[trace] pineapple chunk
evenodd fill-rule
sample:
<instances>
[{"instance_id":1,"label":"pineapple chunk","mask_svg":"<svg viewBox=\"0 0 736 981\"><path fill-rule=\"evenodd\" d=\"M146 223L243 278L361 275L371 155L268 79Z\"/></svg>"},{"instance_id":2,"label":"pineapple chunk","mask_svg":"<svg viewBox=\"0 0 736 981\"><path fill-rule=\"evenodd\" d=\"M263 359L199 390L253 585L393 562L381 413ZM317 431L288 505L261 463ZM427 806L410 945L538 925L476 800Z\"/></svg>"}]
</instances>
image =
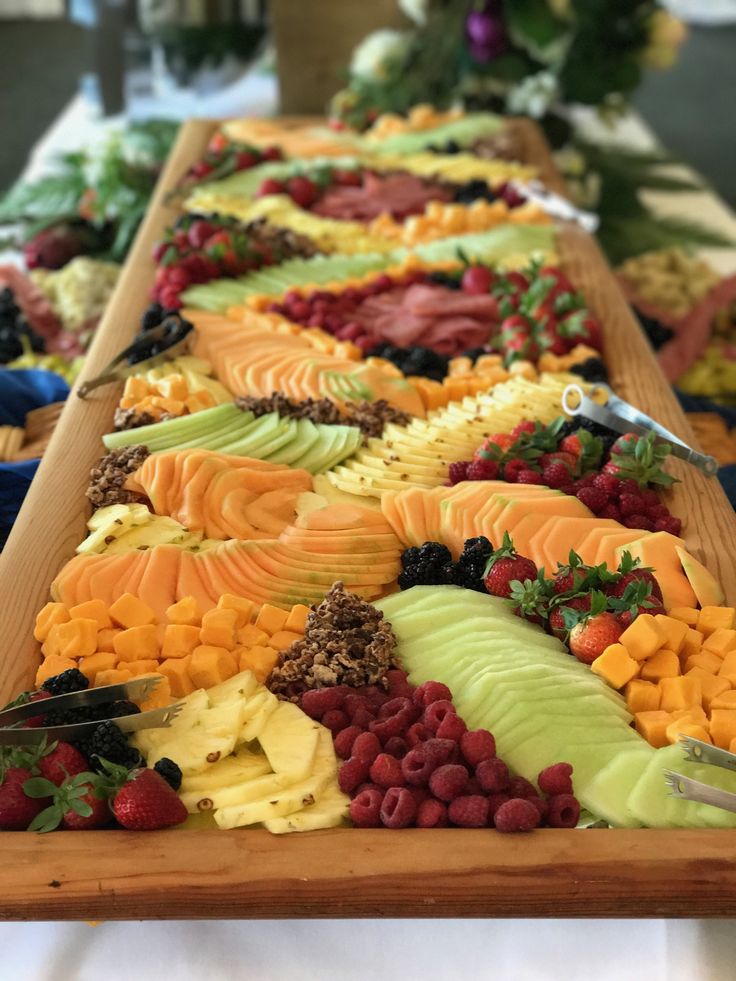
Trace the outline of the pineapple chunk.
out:
<instances>
[{"instance_id":1,"label":"pineapple chunk","mask_svg":"<svg viewBox=\"0 0 736 981\"><path fill-rule=\"evenodd\" d=\"M276 817L264 821L264 827L273 834L310 831L336 827L341 825L348 815L349 811L350 798L336 787L327 789L312 806L283 817Z\"/></svg>"},{"instance_id":2,"label":"pineapple chunk","mask_svg":"<svg viewBox=\"0 0 736 981\"><path fill-rule=\"evenodd\" d=\"M288 775L295 780L304 778L312 772L319 739L319 731L322 727L290 702L281 702L269 716L258 737L261 747L275 772Z\"/></svg>"},{"instance_id":3,"label":"pineapple chunk","mask_svg":"<svg viewBox=\"0 0 736 981\"><path fill-rule=\"evenodd\" d=\"M258 738L270 716L278 708L279 700L271 692L264 688L254 695L247 703L244 718L244 725L240 737L240 741L245 742Z\"/></svg>"},{"instance_id":4,"label":"pineapple chunk","mask_svg":"<svg viewBox=\"0 0 736 981\"><path fill-rule=\"evenodd\" d=\"M282 791L240 804L217 809L214 813L216 823L220 829L230 829L268 821L274 818L285 816L312 806L321 792L334 780L334 775L316 774L302 781L290 785Z\"/></svg>"}]
</instances>

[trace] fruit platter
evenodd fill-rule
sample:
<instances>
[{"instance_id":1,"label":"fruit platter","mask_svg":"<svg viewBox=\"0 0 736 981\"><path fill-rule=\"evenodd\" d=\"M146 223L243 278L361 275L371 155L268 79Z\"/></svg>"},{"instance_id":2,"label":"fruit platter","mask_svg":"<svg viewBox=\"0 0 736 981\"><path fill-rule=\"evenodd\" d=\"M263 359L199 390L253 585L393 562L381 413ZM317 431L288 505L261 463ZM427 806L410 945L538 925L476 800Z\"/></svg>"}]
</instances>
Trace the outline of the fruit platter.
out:
<instances>
[{"instance_id":1,"label":"fruit platter","mask_svg":"<svg viewBox=\"0 0 736 981\"><path fill-rule=\"evenodd\" d=\"M190 122L178 138L102 325L0 562L3 644L0 662L0 916L21 919L87 919L411 916L720 916L736 913L736 812L669 794L665 770L706 784L715 792L736 792L736 773L686 758L682 739L727 756L736 749L736 520L718 484L672 449L696 441L594 240L523 195L532 178L563 191L534 125L417 108L407 118L385 117L363 136L332 132L305 120ZM609 427L563 409L569 387L602 405L602 384L676 437ZM519 162L471 152L505 127L514 132Z\"/></svg>"}]
</instances>

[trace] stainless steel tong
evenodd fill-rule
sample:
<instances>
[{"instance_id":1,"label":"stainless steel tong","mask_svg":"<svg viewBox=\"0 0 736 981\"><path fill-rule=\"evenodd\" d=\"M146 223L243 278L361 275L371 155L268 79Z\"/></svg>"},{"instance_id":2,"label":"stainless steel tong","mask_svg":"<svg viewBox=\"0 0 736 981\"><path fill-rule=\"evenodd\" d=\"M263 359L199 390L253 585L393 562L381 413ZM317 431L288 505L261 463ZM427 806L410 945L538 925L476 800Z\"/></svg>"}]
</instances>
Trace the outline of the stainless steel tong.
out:
<instances>
[{"instance_id":1,"label":"stainless steel tong","mask_svg":"<svg viewBox=\"0 0 736 981\"><path fill-rule=\"evenodd\" d=\"M47 740L69 741L91 734L104 720L99 720L46 727L18 728L19 724L29 719L55 711L94 706L118 700L143 699L149 696L160 682L160 677L151 676L119 684L84 690L27 703L0 711L0 745L32 745ZM110 719L124 732L131 732L143 729L168 727L181 709L183 703L177 703L169 706Z\"/></svg>"},{"instance_id":2,"label":"stainless steel tong","mask_svg":"<svg viewBox=\"0 0 736 981\"><path fill-rule=\"evenodd\" d=\"M736 812L736 794L719 789L671 770L663 770L664 778L670 789L670 796L694 802L708 804L732 812ZM711 765L736 772L736 754L689 736L681 736L679 742L686 751L685 760Z\"/></svg>"},{"instance_id":3,"label":"stainless steel tong","mask_svg":"<svg viewBox=\"0 0 736 981\"><path fill-rule=\"evenodd\" d=\"M668 444L673 455L696 467L707 476L714 476L718 470L718 464L714 457L702 454L686 444L674 434L640 410L615 395L607 384L598 383L591 386L587 393L578 384L571 384L564 390L562 398L562 407L569 416L581 415L622 434L632 432L645 437L651 432L655 433L658 441ZM595 396L605 395L605 402L596 401Z\"/></svg>"},{"instance_id":4,"label":"stainless steel tong","mask_svg":"<svg viewBox=\"0 0 736 981\"><path fill-rule=\"evenodd\" d=\"M158 354L131 364L126 363L129 356L137 354L155 342L162 341L171 336L171 326L164 321L137 338L107 365L100 374L82 383L77 390L77 395L83 399L94 389L104 385L119 381L157 366L180 355L188 353L193 325L186 322L181 325L180 336L175 332L173 336L178 338Z\"/></svg>"},{"instance_id":5,"label":"stainless steel tong","mask_svg":"<svg viewBox=\"0 0 736 981\"><path fill-rule=\"evenodd\" d=\"M595 233L599 226L599 217L594 213L580 209L562 196L546 188L544 184L537 180L527 182L511 181L512 187L523 197L537 204L550 216L564 220L576 222L586 231L591 234Z\"/></svg>"}]
</instances>

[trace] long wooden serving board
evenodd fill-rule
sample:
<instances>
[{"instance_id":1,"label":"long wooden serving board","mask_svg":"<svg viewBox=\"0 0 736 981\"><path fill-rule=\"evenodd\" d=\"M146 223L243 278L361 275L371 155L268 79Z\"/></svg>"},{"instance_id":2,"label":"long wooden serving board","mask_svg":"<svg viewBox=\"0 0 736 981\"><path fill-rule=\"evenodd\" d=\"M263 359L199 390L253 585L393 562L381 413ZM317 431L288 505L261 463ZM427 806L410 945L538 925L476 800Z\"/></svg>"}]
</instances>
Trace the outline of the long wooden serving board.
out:
<instances>
[{"instance_id":1,"label":"long wooden serving board","mask_svg":"<svg viewBox=\"0 0 736 981\"><path fill-rule=\"evenodd\" d=\"M545 830L526 835L500 835L491 831L345 829L279 836L263 831L211 831L32 833L0 833L0 919L142 919L280 917L599 916L736 916L736 832L714 830ZM38 657L31 633L35 614L47 599L50 582L84 535L87 508L84 496L89 470L101 453L100 435L109 430L120 389L100 389L84 402L72 394L0 561L0 704L32 682ZM560 237L562 264L605 327L606 355L615 390L689 442L691 430L595 243L577 229L565 228ZM199 120L183 127L89 355L82 378L94 376L133 337L153 279L152 246L177 213L164 199L176 180L202 152L216 124ZM674 468L683 480L671 493L671 509L686 521L686 535L693 551L720 577L731 603L736 603L735 516L718 483L675 461ZM533 125L515 122L528 154L550 184L560 187L543 140Z\"/></svg>"}]
</instances>

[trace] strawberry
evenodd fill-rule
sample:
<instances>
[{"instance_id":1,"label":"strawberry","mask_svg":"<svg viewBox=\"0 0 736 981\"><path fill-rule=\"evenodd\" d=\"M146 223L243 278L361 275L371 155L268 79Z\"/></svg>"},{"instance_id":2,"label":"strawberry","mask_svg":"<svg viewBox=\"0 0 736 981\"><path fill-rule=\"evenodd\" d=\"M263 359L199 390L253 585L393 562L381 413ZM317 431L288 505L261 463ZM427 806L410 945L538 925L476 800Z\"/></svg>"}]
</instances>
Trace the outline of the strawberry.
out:
<instances>
[{"instance_id":1,"label":"strawberry","mask_svg":"<svg viewBox=\"0 0 736 981\"><path fill-rule=\"evenodd\" d=\"M624 481L633 480L640 489L650 484L666 487L675 482L675 478L663 471L663 465L670 452L670 446L657 442L656 434L652 432L643 438L632 433L626 434L618 439L611 448L610 461L603 467L603 472ZM621 492L628 492L628 487L622 487Z\"/></svg>"},{"instance_id":2,"label":"strawberry","mask_svg":"<svg viewBox=\"0 0 736 981\"><path fill-rule=\"evenodd\" d=\"M519 458L513 458L505 463L503 476L506 482L514 483L518 482L518 478L521 473L529 468L529 463L523 459ZM543 483L540 476L540 483Z\"/></svg>"},{"instance_id":3,"label":"strawberry","mask_svg":"<svg viewBox=\"0 0 736 981\"><path fill-rule=\"evenodd\" d=\"M486 438L481 446L474 454L474 459L490 459L494 460L501 457L505 451L509 449L514 445L515 439L511 434L503 433L496 433Z\"/></svg>"},{"instance_id":4,"label":"strawberry","mask_svg":"<svg viewBox=\"0 0 736 981\"><path fill-rule=\"evenodd\" d=\"M88 770L87 760L75 747L68 743L60 742L51 744L38 761L38 768L41 775L55 785L60 786L67 778Z\"/></svg>"},{"instance_id":5,"label":"strawberry","mask_svg":"<svg viewBox=\"0 0 736 981\"><path fill-rule=\"evenodd\" d=\"M512 582L509 598L514 605L514 614L540 626L544 626L549 612L549 604L551 593L551 583L544 575L544 570L540 570L534 580L528 579L524 582L516 581Z\"/></svg>"},{"instance_id":6,"label":"strawberry","mask_svg":"<svg viewBox=\"0 0 736 981\"><path fill-rule=\"evenodd\" d=\"M568 557L568 564L564 566L559 564L552 584L554 593L559 595L570 592L577 592L585 577L588 567L583 564L580 556L573 550L571 550Z\"/></svg>"},{"instance_id":7,"label":"strawberry","mask_svg":"<svg viewBox=\"0 0 736 981\"><path fill-rule=\"evenodd\" d=\"M107 797L107 790L104 779L96 774L86 771L81 771L65 779L58 786L44 777L33 777L24 784L25 793L34 798L50 798L51 802L47 807L39 812L27 829L44 833L61 827L68 830L92 830L104 827L110 823L112 817Z\"/></svg>"},{"instance_id":8,"label":"strawberry","mask_svg":"<svg viewBox=\"0 0 736 981\"><path fill-rule=\"evenodd\" d=\"M579 433L572 433L561 440L559 444L559 450L568 453L570 453L577 458L582 454L582 448L581 439Z\"/></svg>"},{"instance_id":9,"label":"strawberry","mask_svg":"<svg viewBox=\"0 0 736 981\"><path fill-rule=\"evenodd\" d=\"M514 427L511 431L511 436L517 439L524 433L531 435L537 431L537 424L529 420L523 420Z\"/></svg>"},{"instance_id":10,"label":"strawberry","mask_svg":"<svg viewBox=\"0 0 736 981\"><path fill-rule=\"evenodd\" d=\"M487 267L483 266L469 266L464 272L461 281L461 289L466 293L473 295L482 295L488 293L493 282L493 275Z\"/></svg>"},{"instance_id":11,"label":"strawberry","mask_svg":"<svg viewBox=\"0 0 736 981\"><path fill-rule=\"evenodd\" d=\"M484 584L489 594L509 598L512 591L512 584L516 582L523 583L527 580L535 580L538 574L536 565L533 561L516 553L509 535L505 533L501 547L493 552L489 559L484 572Z\"/></svg>"},{"instance_id":12,"label":"strawberry","mask_svg":"<svg viewBox=\"0 0 736 981\"><path fill-rule=\"evenodd\" d=\"M156 771L148 769L139 769L128 772L126 779L112 800L112 810L119 823L125 828L131 830L156 830L180 824L188 817L186 808L176 793L164 779Z\"/></svg>"},{"instance_id":13,"label":"strawberry","mask_svg":"<svg viewBox=\"0 0 736 981\"><path fill-rule=\"evenodd\" d=\"M521 314L514 314L505 318L500 325L500 334L503 339L521 336L528 338L531 331L531 325L529 319L525 316Z\"/></svg>"},{"instance_id":14,"label":"strawberry","mask_svg":"<svg viewBox=\"0 0 736 981\"><path fill-rule=\"evenodd\" d=\"M619 622L615 614L606 610L607 598L602 592L594 590L591 594L590 610L582 614L570 609L563 612L564 623L570 631L568 643L571 653L583 663L590 664L610 645L617 642L624 628Z\"/></svg>"},{"instance_id":15,"label":"strawberry","mask_svg":"<svg viewBox=\"0 0 736 981\"><path fill-rule=\"evenodd\" d=\"M268 178L262 181L256 192L256 197L261 197L276 194L284 193L286 187L281 182L272 178ZM266 155L264 151L264 158Z\"/></svg>"},{"instance_id":16,"label":"strawberry","mask_svg":"<svg viewBox=\"0 0 736 981\"><path fill-rule=\"evenodd\" d=\"M564 463L558 462L551 462L543 466L542 474L544 483L550 488L559 489L569 484L571 477L570 469Z\"/></svg>"},{"instance_id":17,"label":"strawberry","mask_svg":"<svg viewBox=\"0 0 736 981\"><path fill-rule=\"evenodd\" d=\"M663 595L659 584L654 575L654 570L650 567L644 567L640 565L640 560L633 558L628 551L624 551L617 570L617 576L613 583L606 588L607 595L622 598L630 583L645 582L649 587L649 594L661 604L663 600Z\"/></svg>"},{"instance_id":18,"label":"strawberry","mask_svg":"<svg viewBox=\"0 0 736 981\"><path fill-rule=\"evenodd\" d=\"M29 796L25 793L24 786L27 781L32 778L32 771L24 766L11 766L4 770L2 781L0 785L0 830L5 831L26 830L44 806L45 802Z\"/></svg>"},{"instance_id":19,"label":"strawberry","mask_svg":"<svg viewBox=\"0 0 736 981\"><path fill-rule=\"evenodd\" d=\"M314 182L305 176L296 176L288 179L286 183L286 191L295 203L300 207L307 208L313 204L319 194L318 189Z\"/></svg>"}]
</instances>

